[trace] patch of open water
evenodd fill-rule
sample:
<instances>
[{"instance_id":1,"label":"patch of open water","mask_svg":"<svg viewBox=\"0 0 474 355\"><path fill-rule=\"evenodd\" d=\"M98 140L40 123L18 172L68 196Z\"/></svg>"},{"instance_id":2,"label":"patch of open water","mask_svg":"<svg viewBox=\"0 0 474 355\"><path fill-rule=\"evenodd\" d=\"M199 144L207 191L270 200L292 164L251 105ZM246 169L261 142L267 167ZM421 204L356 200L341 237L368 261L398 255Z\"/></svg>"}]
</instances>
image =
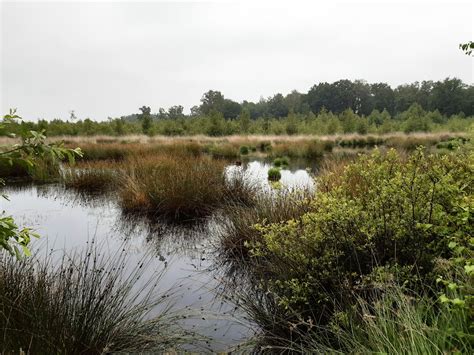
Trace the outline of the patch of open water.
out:
<instances>
[{"instance_id":1,"label":"patch of open water","mask_svg":"<svg viewBox=\"0 0 474 355\"><path fill-rule=\"evenodd\" d=\"M60 185L9 185L2 191L9 196L10 201L1 201L0 209L13 216L19 225L31 227L41 235L41 240L33 240L33 250L40 255L45 254L53 250L59 259L63 253L70 253L77 249L82 249L91 243L98 245L103 253L113 253L124 247L132 261L139 262L146 255L152 255L151 269L164 269L165 271L159 282L159 290L165 291L171 289L173 309L177 310L190 311L197 315L183 319L182 326L210 338L209 348L215 351L221 351L244 341L253 335L255 328L234 305L223 298L224 291L223 273L217 270L219 263L216 259L215 247L216 235L220 227L214 218L210 218L195 226L172 226L156 223L150 226L149 221L131 219L123 215L114 198L105 196L97 199L84 199L74 192L65 190ZM271 189L267 179L267 172L271 166L263 162L253 161L240 167L228 166L227 174L243 170L248 179L261 185L266 191ZM282 170L282 188L314 188L314 182L307 170L306 169Z\"/></svg>"}]
</instances>

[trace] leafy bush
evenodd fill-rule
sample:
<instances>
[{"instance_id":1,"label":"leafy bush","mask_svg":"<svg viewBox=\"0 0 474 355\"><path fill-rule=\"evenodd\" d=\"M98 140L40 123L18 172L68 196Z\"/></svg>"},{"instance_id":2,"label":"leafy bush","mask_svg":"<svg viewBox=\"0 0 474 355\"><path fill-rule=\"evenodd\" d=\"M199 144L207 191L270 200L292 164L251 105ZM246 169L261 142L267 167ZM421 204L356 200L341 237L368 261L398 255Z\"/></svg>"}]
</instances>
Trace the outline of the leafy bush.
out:
<instances>
[{"instance_id":1,"label":"leafy bush","mask_svg":"<svg viewBox=\"0 0 474 355\"><path fill-rule=\"evenodd\" d=\"M395 273L402 283L415 289L422 283L432 283L435 259L450 257L449 238L457 229L460 221L456 208L467 198L472 198L473 166L474 154L435 156L428 156L420 148L405 161L396 151L389 151L385 156L378 151L369 156L361 156L358 161L348 166L340 177L329 174L320 180L318 192L312 202L311 210L300 218L273 224L262 224L256 227L262 234L262 241L254 243L252 252L256 259L263 261L269 290L276 294L281 307L295 309L302 315L310 315L321 324L327 323L333 316L336 305L351 304L354 297L374 288L374 270L380 266L385 266Z\"/></svg>"}]
</instances>

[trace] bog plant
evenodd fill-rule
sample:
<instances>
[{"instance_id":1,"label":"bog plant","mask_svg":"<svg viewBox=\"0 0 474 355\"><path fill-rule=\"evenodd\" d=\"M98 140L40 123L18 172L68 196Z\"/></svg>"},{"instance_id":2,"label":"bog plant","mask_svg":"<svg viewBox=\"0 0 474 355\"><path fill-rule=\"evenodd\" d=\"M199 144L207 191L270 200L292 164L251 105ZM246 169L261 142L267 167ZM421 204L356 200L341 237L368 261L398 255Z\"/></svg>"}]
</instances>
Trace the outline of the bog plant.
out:
<instances>
[{"instance_id":1,"label":"bog plant","mask_svg":"<svg viewBox=\"0 0 474 355\"><path fill-rule=\"evenodd\" d=\"M39 256L17 260L5 254L0 259L0 330L2 334L0 345L0 353L15 353L21 349L27 353L44 354L77 354L81 353L94 354L112 353L163 352L189 340L190 336L177 326L180 317L170 313L168 293L164 290L159 290L158 285L162 272L158 270L152 273L148 282L142 282L142 277L149 269L151 258L134 261L124 252L108 255L96 247L89 247L85 250L75 252L71 255L65 255L59 260L55 260L55 255ZM159 312L151 313L156 307L161 307Z\"/></svg>"},{"instance_id":2,"label":"bog plant","mask_svg":"<svg viewBox=\"0 0 474 355\"><path fill-rule=\"evenodd\" d=\"M281 157L274 159L273 163L274 167L280 168L281 167L288 167L289 163L289 159L286 157Z\"/></svg>"},{"instance_id":3,"label":"bog plant","mask_svg":"<svg viewBox=\"0 0 474 355\"><path fill-rule=\"evenodd\" d=\"M332 318L337 307L352 304L355 298L376 287L376 273L382 268L387 273L392 274L406 287L416 290L420 285L435 284L435 266L438 259L450 257L453 238L465 247L472 236L472 230L466 227L472 224L472 215L466 215L465 199L472 201L474 153L441 156L427 155L423 149L419 149L406 159L394 150L384 154L377 150L370 156L362 156L354 163L348 165L340 175L329 174L319 180L317 193L311 204L311 211L296 219L270 224L261 223L255 227L263 234L260 241L255 242L251 251L255 259L262 261L268 290L276 295L281 308L297 310L304 317L309 315L320 324L328 323Z\"/></svg>"},{"instance_id":4,"label":"bog plant","mask_svg":"<svg viewBox=\"0 0 474 355\"><path fill-rule=\"evenodd\" d=\"M120 187L121 205L126 211L135 212L149 213L165 217L174 220L188 220L207 216L222 204L226 191L224 172L225 162L205 157L195 158L188 156L184 156L177 160L175 156L164 155L156 156L139 157L130 161L126 169L121 188Z\"/></svg>"},{"instance_id":5,"label":"bog plant","mask_svg":"<svg viewBox=\"0 0 474 355\"><path fill-rule=\"evenodd\" d=\"M247 146L241 146L239 150L241 155L248 155L249 153L249 147Z\"/></svg>"},{"instance_id":6,"label":"bog plant","mask_svg":"<svg viewBox=\"0 0 474 355\"><path fill-rule=\"evenodd\" d=\"M281 173L279 168L273 167L268 170L268 180L273 181L279 181L281 178Z\"/></svg>"}]
</instances>

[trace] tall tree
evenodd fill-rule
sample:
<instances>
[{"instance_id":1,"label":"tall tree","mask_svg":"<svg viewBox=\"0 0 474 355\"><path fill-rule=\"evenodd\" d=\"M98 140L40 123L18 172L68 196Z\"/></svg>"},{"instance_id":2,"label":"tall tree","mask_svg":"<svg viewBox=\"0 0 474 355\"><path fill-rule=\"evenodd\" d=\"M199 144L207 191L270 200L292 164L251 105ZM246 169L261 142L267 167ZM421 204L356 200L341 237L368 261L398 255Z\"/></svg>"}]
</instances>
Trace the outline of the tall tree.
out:
<instances>
[{"instance_id":1,"label":"tall tree","mask_svg":"<svg viewBox=\"0 0 474 355\"><path fill-rule=\"evenodd\" d=\"M149 134L152 124L151 108L146 106L142 106L142 107L138 109L142 112L138 116L138 117L142 124L142 130L144 134Z\"/></svg>"}]
</instances>

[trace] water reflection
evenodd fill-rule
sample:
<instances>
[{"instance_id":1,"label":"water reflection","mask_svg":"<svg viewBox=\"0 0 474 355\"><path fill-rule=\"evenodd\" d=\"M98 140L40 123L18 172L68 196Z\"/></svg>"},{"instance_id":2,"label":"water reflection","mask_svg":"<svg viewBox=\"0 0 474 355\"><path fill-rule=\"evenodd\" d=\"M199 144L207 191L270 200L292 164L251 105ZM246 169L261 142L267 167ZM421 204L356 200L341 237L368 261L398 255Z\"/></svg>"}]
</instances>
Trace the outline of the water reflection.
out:
<instances>
[{"instance_id":1,"label":"water reflection","mask_svg":"<svg viewBox=\"0 0 474 355\"><path fill-rule=\"evenodd\" d=\"M129 254L131 263L137 263L149 253L153 255L149 277L153 275L153 270L165 267L166 271L162 277L159 285L161 290L171 289L173 308L177 310L184 310L193 315L182 319L182 326L190 330L197 330L202 334L211 338L212 350L223 350L246 339L251 331L248 324L241 324L231 317L235 312L234 305L216 298L215 290L221 286L219 280L209 272L213 263L212 248L208 247L213 235L214 222L210 219L193 226L179 227L137 219L124 218L115 200L109 197L98 196L92 200L90 195L87 198L54 185L18 185L3 189L11 201L1 201L0 208L13 216L20 225L32 227L42 236L41 240L33 242L37 249L53 249L58 261L61 255L85 248L89 243L95 243L100 246L101 253L114 253L125 248ZM39 256L48 254L35 250Z\"/></svg>"},{"instance_id":2,"label":"water reflection","mask_svg":"<svg viewBox=\"0 0 474 355\"><path fill-rule=\"evenodd\" d=\"M149 277L153 277L153 269L166 269L159 285L161 290L174 290L170 293L174 308L196 316L183 317L182 324L186 329L197 330L202 334L211 338L211 348L215 351L225 350L251 336L253 325L240 314L232 300L231 292L238 292L243 285L247 271L244 266L226 265L216 259L215 242L220 227L219 218L211 217L188 225L172 225L152 216L123 215L113 192L103 193L83 193L52 184L46 185L17 184L6 187L3 192L10 196L10 201L0 200L0 209L8 211L20 225L34 228L42 237L40 241L34 241L34 248L43 250L46 256L52 248L60 261L62 255L84 248L92 243L99 245L102 253L114 253L125 249L131 257L131 263L136 263L151 254ZM252 161L239 166L229 166L226 170L227 177L231 179L235 174L244 174L247 183L258 185L263 192L273 190L267 179L268 170L272 165L261 161ZM283 169L281 183L283 189L289 190L302 188L311 190L315 188L311 174L305 169ZM41 250L36 251L41 257Z\"/></svg>"},{"instance_id":3,"label":"water reflection","mask_svg":"<svg viewBox=\"0 0 474 355\"><path fill-rule=\"evenodd\" d=\"M236 165L231 165L226 168L226 175L231 179L235 176L242 175L250 182L254 184L266 192L271 191L272 190L272 186L268 179L268 170L273 166L269 163L264 161L250 161L240 166ZM287 190L306 189L312 191L314 190L315 186L311 168L305 169L294 168L290 169L281 169L281 178L280 182L283 189Z\"/></svg>"}]
</instances>

